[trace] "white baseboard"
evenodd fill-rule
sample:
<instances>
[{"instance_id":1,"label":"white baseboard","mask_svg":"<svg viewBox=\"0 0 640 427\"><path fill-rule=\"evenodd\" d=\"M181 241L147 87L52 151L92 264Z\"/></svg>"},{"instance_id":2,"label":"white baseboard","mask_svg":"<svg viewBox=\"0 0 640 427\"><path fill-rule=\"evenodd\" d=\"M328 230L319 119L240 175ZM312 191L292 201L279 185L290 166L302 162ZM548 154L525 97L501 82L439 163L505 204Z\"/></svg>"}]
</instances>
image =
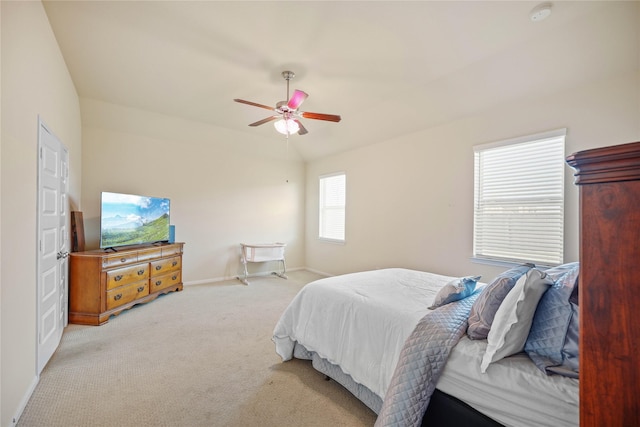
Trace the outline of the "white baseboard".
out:
<instances>
[{"instance_id":1,"label":"white baseboard","mask_svg":"<svg viewBox=\"0 0 640 427\"><path fill-rule=\"evenodd\" d=\"M237 279L243 275L240 274L232 276L220 277L205 279L193 281L187 281L183 282L183 286L199 285L203 284L219 282L233 280L239 280ZM272 274L270 270L265 272L261 272L249 275L249 277L253 277L268 276ZM309 270L304 267L296 267L294 268L287 268L287 272L290 272L304 270ZM323 274L322 272L317 274Z\"/></svg>"},{"instance_id":2,"label":"white baseboard","mask_svg":"<svg viewBox=\"0 0 640 427\"><path fill-rule=\"evenodd\" d=\"M325 276L326 277L331 277L335 275L328 273L313 269L309 268L305 268L305 270L306 270L313 273Z\"/></svg>"},{"instance_id":3,"label":"white baseboard","mask_svg":"<svg viewBox=\"0 0 640 427\"><path fill-rule=\"evenodd\" d=\"M39 381L39 376L35 376L32 381L27 391L20 402L16 412L12 418L10 426L16 426L18 421L19 420L31 397L34 392L37 385Z\"/></svg>"}]
</instances>

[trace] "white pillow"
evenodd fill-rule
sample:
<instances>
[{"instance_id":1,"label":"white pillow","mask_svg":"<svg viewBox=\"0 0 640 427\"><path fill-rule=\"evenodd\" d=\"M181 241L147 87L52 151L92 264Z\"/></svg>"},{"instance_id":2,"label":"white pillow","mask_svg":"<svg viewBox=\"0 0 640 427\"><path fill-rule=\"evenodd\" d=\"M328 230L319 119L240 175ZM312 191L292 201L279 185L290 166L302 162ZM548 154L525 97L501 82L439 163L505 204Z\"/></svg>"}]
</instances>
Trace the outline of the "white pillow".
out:
<instances>
[{"instance_id":1,"label":"white pillow","mask_svg":"<svg viewBox=\"0 0 640 427\"><path fill-rule=\"evenodd\" d=\"M506 357L523 351L538 303L545 292L554 282L545 273L537 269L531 269L524 275L520 277L513 288L504 299L497 311L487 338L487 348L481 363L481 372L485 373L490 364Z\"/></svg>"}]
</instances>

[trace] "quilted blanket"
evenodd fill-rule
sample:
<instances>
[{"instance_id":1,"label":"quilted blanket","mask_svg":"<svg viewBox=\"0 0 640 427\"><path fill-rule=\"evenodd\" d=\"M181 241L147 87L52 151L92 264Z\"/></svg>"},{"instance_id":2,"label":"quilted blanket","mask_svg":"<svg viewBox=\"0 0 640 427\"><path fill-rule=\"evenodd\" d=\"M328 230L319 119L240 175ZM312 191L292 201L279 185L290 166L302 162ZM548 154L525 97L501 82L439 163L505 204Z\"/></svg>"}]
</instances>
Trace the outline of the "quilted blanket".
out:
<instances>
[{"instance_id":1,"label":"quilted blanket","mask_svg":"<svg viewBox=\"0 0 640 427\"><path fill-rule=\"evenodd\" d=\"M478 294L477 293L465 299L443 306L427 314L421 319L405 342L376 422L375 427L386 427L395 426L400 427L419 426L441 373L453 348L465 333L469 311Z\"/></svg>"},{"instance_id":2,"label":"quilted blanket","mask_svg":"<svg viewBox=\"0 0 640 427\"><path fill-rule=\"evenodd\" d=\"M331 363L338 366L357 383L361 384L383 399L392 379L394 370L405 342L421 319L429 312L442 310L428 310L438 291L455 277L446 276L400 268L392 268L324 278L308 284L300 291L283 313L274 330L273 340L276 346L276 351L285 362L293 357L295 345L299 344Z\"/></svg>"}]
</instances>

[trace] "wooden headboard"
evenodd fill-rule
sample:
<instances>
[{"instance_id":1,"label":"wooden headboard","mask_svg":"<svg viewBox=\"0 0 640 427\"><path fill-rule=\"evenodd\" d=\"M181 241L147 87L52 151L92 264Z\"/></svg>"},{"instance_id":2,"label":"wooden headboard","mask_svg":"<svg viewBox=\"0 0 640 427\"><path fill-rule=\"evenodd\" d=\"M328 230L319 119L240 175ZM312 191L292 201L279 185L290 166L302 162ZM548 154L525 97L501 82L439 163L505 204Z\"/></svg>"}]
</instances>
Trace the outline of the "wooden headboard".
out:
<instances>
[{"instance_id":1,"label":"wooden headboard","mask_svg":"<svg viewBox=\"0 0 640 427\"><path fill-rule=\"evenodd\" d=\"M640 328L640 142L578 152L568 157L566 162L576 170L576 184L580 186L580 263L579 296L580 318L580 425L593 427L640 426L640 340L637 333Z\"/></svg>"}]
</instances>

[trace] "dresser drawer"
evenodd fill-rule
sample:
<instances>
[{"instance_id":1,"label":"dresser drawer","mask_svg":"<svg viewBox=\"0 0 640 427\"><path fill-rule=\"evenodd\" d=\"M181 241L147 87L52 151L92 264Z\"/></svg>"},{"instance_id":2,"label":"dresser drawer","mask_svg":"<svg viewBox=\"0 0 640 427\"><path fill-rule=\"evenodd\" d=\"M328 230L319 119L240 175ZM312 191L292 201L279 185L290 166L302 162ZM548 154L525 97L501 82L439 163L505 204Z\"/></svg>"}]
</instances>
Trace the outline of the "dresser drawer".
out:
<instances>
[{"instance_id":1,"label":"dresser drawer","mask_svg":"<svg viewBox=\"0 0 640 427\"><path fill-rule=\"evenodd\" d=\"M161 290L167 288L169 288L180 283L181 283L181 271L175 271L164 275L153 277L150 281L150 286L149 293L153 293Z\"/></svg>"},{"instance_id":2,"label":"dresser drawer","mask_svg":"<svg viewBox=\"0 0 640 427\"><path fill-rule=\"evenodd\" d=\"M136 262L138 261L137 252L128 252L130 253L116 254L104 257L102 259L103 268L115 267L119 265L124 265Z\"/></svg>"},{"instance_id":3,"label":"dresser drawer","mask_svg":"<svg viewBox=\"0 0 640 427\"><path fill-rule=\"evenodd\" d=\"M170 271L177 270L181 270L181 256L176 256L178 257L174 257L157 261L151 263L151 270L150 274L152 278L153 277L164 274Z\"/></svg>"},{"instance_id":4,"label":"dresser drawer","mask_svg":"<svg viewBox=\"0 0 640 427\"><path fill-rule=\"evenodd\" d=\"M149 275L149 263L144 263L122 268L106 271L106 288L107 290L116 288L130 283L139 281L144 279L148 279Z\"/></svg>"},{"instance_id":5,"label":"dresser drawer","mask_svg":"<svg viewBox=\"0 0 640 427\"><path fill-rule=\"evenodd\" d=\"M160 258L163 255L162 250L159 246L158 248L154 248L142 250L138 251L138 261L142 261Z\"/></svg>"},{"instance_id":6,"label":"dresser drawer","mask_svg":"<svg viewBox=\"0 0 640 427\"><path fill-rule=\"evenodd\" d=\"M166 256L180 254L182 253L182 245L170 245L172 246L162 247L162 256Z\"/></svg>"},{"instance_id":7,"label":"dresser drawer","mask_svg":"<svg viewBox=\"0 0 640 427\"><path fill-rule=\"evenodd\" d=\"M148 280L144 280L139 282L134 283L107 291L106 305L106 309L109 310L130 302L149 294Z\"/></svg>"}]
</instances>

